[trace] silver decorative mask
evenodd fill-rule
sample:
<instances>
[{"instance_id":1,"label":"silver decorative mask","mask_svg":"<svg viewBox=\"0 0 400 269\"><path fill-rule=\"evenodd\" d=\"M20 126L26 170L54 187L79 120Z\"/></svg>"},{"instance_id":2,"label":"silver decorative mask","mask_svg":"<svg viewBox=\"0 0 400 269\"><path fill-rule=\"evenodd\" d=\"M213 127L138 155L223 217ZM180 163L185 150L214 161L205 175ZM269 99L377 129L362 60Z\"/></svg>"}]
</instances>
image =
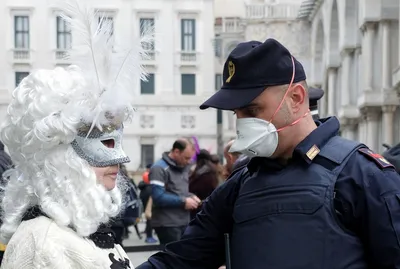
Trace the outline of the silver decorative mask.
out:
<instances>
[{"instance_id":1,"label":"silver decorative mask","mask_svg":"<svg viewBox=\"0 0 400 269\"><path fill-rule=\"evenodd\" d=\"M122 142L123 128L121 124L120 128L106 127L101 131L95 127L88 136L86 131L80 131L75 139L71 144L76 153L83 159L87 161L92 167L103 167L130 162L129 158L122 149Z\"/></svg>"}]
</instances>

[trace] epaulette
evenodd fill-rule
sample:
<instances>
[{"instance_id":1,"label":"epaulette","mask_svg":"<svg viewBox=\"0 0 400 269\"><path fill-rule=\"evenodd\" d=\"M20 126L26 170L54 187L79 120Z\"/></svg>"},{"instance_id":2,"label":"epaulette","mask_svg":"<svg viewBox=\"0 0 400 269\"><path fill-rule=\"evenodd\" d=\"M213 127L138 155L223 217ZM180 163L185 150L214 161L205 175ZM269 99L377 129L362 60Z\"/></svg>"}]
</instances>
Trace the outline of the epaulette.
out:
<instances>
[{"instance_id":1,"label":"epaulette","mask_svg":"<svg viewBox=\"0 0 400 269\"><path fill-rule=\"evenodd\" d=\"M394 166L381 155L373 152L370 149L366 148L361 148L357 150L369 159L375 162L379 167L384 168L388 168L390 167L395 168Z\"/></svg>"}]
</instances>

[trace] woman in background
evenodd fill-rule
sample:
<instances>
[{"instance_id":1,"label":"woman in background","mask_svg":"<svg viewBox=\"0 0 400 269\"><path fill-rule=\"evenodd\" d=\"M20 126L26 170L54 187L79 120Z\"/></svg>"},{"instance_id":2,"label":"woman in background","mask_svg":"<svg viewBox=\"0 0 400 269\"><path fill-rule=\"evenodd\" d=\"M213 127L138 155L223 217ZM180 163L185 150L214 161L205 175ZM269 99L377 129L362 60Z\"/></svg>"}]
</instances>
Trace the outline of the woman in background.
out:
<instances>
[{"instance_id":1,"label":"woman in background","mask_svg":"<svg viewBox=\"0 0 400 269\"><path fill-rule=\"evenodd\" d=\"M217 165L213 161L212 157L207 150L202 149L197 155L196 166L194 170L189 179L189 192L195 194L201 200L205 200L217 187L219 183L218 176L218 172ZM191 218L193 218L200 209L196 211L192 211Z\"/></svg>"}]
</instances>

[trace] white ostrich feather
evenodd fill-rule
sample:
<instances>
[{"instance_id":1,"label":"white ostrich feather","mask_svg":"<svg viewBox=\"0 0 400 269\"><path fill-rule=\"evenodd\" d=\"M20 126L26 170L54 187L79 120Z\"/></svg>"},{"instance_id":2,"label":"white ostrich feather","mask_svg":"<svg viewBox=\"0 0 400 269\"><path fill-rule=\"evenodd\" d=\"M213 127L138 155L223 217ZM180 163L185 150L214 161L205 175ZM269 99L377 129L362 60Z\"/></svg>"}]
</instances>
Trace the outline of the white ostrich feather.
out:
<instances>
[{"instance_id":1,"label":"white ostrich feather","mask_svg":"<svg viewBox=\"0 0 400 269\"><path fill-rule=\"evenodd\" d=\"M63 12L62 18L71 25L72 35L72 49L67 53L66 57L71 63L80 67L87 84L87 101L84 107L82 107L82 120L86 123L91 124L91 131L95 126L102 130L102 125L110 124L110 117L130 117L133 111L133 105L134 88L138 80L146 78L146 74L143 68L140 64L141 59L146 58L147 55L143 48L143 44L152 41L154 37L149 33L137 40L130 43L129 49L119 48L114 44L112 35L113 27L112 23L84 4L85 1L79 0L68 0L62 2L59 6Z\"/></svg>"}]
</instances>

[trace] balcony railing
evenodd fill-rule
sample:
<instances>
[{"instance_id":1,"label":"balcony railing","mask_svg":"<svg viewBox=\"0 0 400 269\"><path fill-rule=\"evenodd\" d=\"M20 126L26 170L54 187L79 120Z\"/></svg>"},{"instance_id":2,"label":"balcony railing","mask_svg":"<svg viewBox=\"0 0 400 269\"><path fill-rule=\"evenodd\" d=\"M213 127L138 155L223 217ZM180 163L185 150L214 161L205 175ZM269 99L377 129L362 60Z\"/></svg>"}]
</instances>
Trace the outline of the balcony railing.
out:
<instances>
[{"instance_id":1,"label":"balcony railing","mask_svg":"<svg viewBox=\"0 0 400 269\"><path fill-rule=\"evenodd\" d=\"M197 62L197 53L194 51L181 51L180 54L180 61L181 65L195 65Z\"/></svg>"},{"instance_id":2,"label":"balcony railing","mask_svg":"<svg viewBox=\"0 0 400 269\"><path fill-rule=\"evenodd\" d=\"M243 31L244 31L244 27L242 23L240 18L216 18L215 23L215 32L218 33L239 33Z\"/></svg>"},{"instance_id":3,"label":"balcony railing","mask_svg":"<svg viewBox=\"0 0 400 269\"><path fill-rule=\"evenodd\" d=\"M278 5L258 4L254 4L250 5L246 5L246 19L267 19L274 20L285 19L283 20L290 19L296 19L300 6L301 5L285 4Z\"/></svg>"},{"instance_id":4,"label":"balcony railing","mask_svg":"<svg viewBox=\"0 0 400 269\"><path fill-rule=\"evenodd\" d=\"M13 60L18 61L29 61L31 57L30 53L30 49L23 49L17 48L13 50Z\"/></svg>"},{"instance_id":5,"label":"balcony railing","mask_svg":"<svg viewBox=\"0 0 400 269\"><path fill-rule=\"evenodd\" d=\"M58 60L64 60L66 56L66 50L57 49L55 52L55 59Z\"/></svg>"},{"instance_id":6,"label":"balcony railing","mask_svg":"<svg viewBox=\"0 0 400 269\"><path fill-rule=\"evenodd\" d=\"M156 57L156 53L153 49L152 51L146 51L146 55L143 55L142 58L143 61L155 61Z\"/></svg>"}]
</instances>

